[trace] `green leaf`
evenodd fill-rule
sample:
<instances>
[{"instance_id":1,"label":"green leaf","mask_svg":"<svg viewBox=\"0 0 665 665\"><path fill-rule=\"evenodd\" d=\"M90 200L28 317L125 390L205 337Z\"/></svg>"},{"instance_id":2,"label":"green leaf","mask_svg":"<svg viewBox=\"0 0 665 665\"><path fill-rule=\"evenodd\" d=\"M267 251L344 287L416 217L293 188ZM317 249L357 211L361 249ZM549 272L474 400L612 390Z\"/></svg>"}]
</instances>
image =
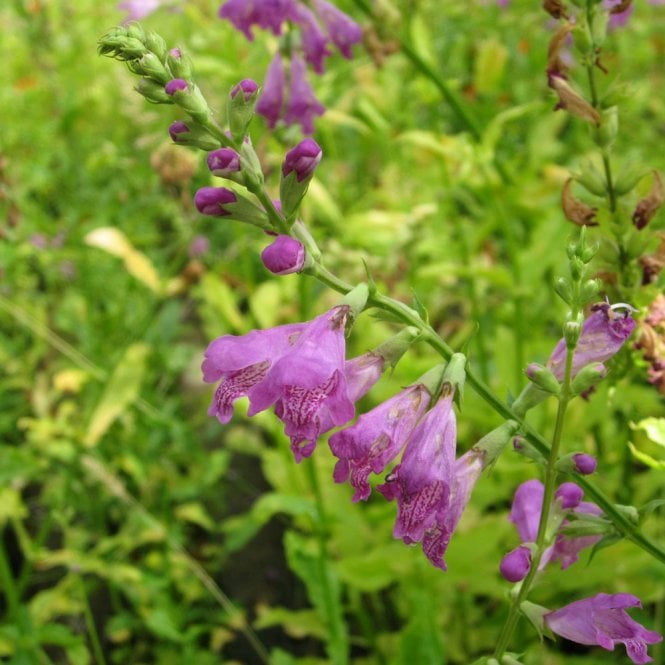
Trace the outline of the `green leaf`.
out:
<instances>
[{"instance_id":1,"label":"green leaf","mask_svg":"<svg viewBox=\"0 0 665 665\"><path fill-rule=\"evenodd\" d=\"M327 638L327 652L332 665L345 665L348 661L348 639L341 601L341 590L338 578L328 560L322 558L316 550L315 543L292 531L285 533L284 539L287 561L291 570L296 573L305 584L309 599L323 618L328 631Z\"/></svg>"},{"instance_id":2,"label":"green leaf","mask_svg":"<svg viewBox=\"0 0 665 665\"><path fill-rule=\"evenodd\" d=\"M141 384L145 367L145 363L149 350L148 345L137 343L129 347L109 378L101 398L90 420L84 442L88 446L94 446L114 422L137 397Z\"/></svg>"},{"instance_id":3,"label":"green leaf","mask_svg":"<svg viewBox=\"0 0 665 665\"><path fill-rule=\"evenodd\" d=\"M665 446L665 418L649 417L638 422L633 428L643 430L650 441L662 446Z\"/></svg>"}]
</instances>

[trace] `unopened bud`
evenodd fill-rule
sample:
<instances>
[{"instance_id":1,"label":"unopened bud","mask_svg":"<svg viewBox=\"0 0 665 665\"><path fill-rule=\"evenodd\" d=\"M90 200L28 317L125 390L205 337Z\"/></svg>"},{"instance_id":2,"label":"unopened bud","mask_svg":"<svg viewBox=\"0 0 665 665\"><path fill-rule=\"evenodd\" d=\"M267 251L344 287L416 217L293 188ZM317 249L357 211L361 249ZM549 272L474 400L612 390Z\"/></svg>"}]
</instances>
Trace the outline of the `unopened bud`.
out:
<instances>
[{"instance_id":1,"label":"unopened bud","mask_svg":"<svg viewBox=\"0 0 665 665\"><path fill-rule=\"evenodd\" d=\"M535 448L526 438L519 436L515 436L512 441L513 449L515 452L533 461L542 466L546 465L546 460L542 453Z\"/></svg>"},{"instance_id":2,"label":"unopened bud","mask_svg":"<svg viewBox=\"0 0 665 665\"><path fill-rule=\"evenodd\" d=\"M562 190L561 201L563 211L566 218L577 225L582 226L594 226L598 225L596 218L597 208L590 206L573 196L572 189L573 178L568 178L566 181Z\"/></svg>"},{"instance_id":3,"label":"unopened bud","mask_svg":"<svg viewBox=\"0 0 665 665\"><path fill-rule=\"evenodd\" d=\"M606 184L604 179L594 166L589 162L581 173L574 175L574 180L584 187L589 193L599 197L604 197L606 193Z\"/></svg>"},{"instance_id":4,"label":"unopened bud","mask_svg":"<svg viewBox=\"0 0 665 665\"><path fill-rule=\"evenodd\" d=\"M584 453L573 453L572 458L576 472L582 475L591 475L596 471L597 465L597 460L591 455Z\"/></svg>"},{"instance_id":5,"label":"unopened bud","mask_svg":"<svg viewBox=\"0 0 665 665\"><path fill-rule=\"evenodd\" d=\"M213 175L224 178L235 179L241 168L240 163L240 155L234 150L230 148L220 148L209 153L207 157L207 164L210 171Z\"/></svg>"},{"instance_id":6,"label":"unopened bud","mask_svg":"<svg viewBox=\"0 0 665 665\"><path fill-rule=\"evenodd\" d=\"M442 384L444 387L444 392L450 392L451 390L455 392L455 399L459 406L463 396L463 392L466 375L466 369L467 359L465 355L461 353L454 353L451 357L444 372Z\"/></svg>"},{"instance_id":7,"label":"unopened bud","mask_svg":"<svg viewBox=\"0 0 665 665\"><path fill-rule=\"evenodd\" d=\"M602 148L607 148L611 147L615 140L618 133L618 110L616 106L611 107L603 110L601 116L601 121L600 125L595 132L595 140L597 145Z\"/></svg>"},{"instance_id":8,"label":"unopened bud","mask_svg":"<svg viewBox=\"0 0 665 665\"><path fill-rule=\"evenodd\" d=\"M570 305L572 304L573 296L572 287L569 280L565 277L561 277L555 282L554 287L555 291L562 299L566 304Z\"/></svg>"},{"instance_id":9,"label":"unopened bud","mask_svg":"<svg viewBox=\"0 0 665 665\"><path fill-rule=\"evenodd\" d=\"M161 84L165 85L169 80L173 78L158 57L153 53L148 52L139 59L136 65L140 72L138 72Z\"/></svg>"},{"instance_id":10,"label":"unopened bud","mask_svg":"<svg viewBox=\"0 0 665 665\"><path fill-rule=\"evenodd\" d=\"M226 206L230 203L234 203L238 200L236 194L227 188L203 187L196 192L194 201L197 209L201 214L218 217L232 215L231 211Z\"/></svg>"},{"instance_id":11,"label":"unopened bud","mask_svg":"<svg viewBox=\"0 0 665 665\"><path fill-rule=\"evenodd\" d=\"M563 331L563 336L567 348L573 348L577 345L582 329L582 325L577 321L569 321L564 324Z\"/></svg>"},{"instance_id":12,"label":"unopened bud","mask_svg":"<svg viewBox=\"0 0 665 665\"><path fill-rule=\"evenodd\" d=\"M632 216L633 223L638 230L643 229L651 220L655 215L665 199L665 191L660 173L656 170L652 171L653 177L652 187L648 195L639 201Z\"/></svg>"},{"instance_id":13,"label":"unopened bud","mask_svg":"<svg viewBox=\"0 0 665 665\"><path fill-rule=\"evenodd\" d=\"M605 366L601 363L597 362L585 366L577 373L571 384L571 392L576 395L585 393L602 380L606 376L607 372Z\"/></svg>"},{"instance_id":14,"label":"unopened bud","mask_svg":"<svg viewBox=\"0 0 665 665\"><path fill-rule=\"evenodd\" d=\"M559 382L551 371L545 367L536 363L532 363L527 367L526 374L530 381L549 394L557 395L560 391L560 384Z\"/></svg>"},{"instance_id":15,"label":"unopened bud","mask_svg":"<svg viewBox=\"0 0 665 665\"><path fill-rule=\"evenodd\" d=\"M166 63L174 78L178 78L188 80L192 78L192 72L191 59L178 48L173 48L168 53L166 59Z\"/></svg>"},{"instance_id":16,"label":"unopened bud","mask_svg":"<svg viewBox=\"0 0 665 665\"><path fill-rule=\"evenodd\" d=\"M247 129L253 117L259 89L258 85L252 79L243 79L232 88L229 94L227 105L230 129L233 137L237 140L242 140L247 133Z\"/></svg>"},{"instance_id":17,"label":"unopened bud","mask_svg":"<svg viewBox=\"0 0 665 665\"><path fill-rule=\"evenodd\" d=\"M282 175L280 183L280 197L284 214L288 218L294 216L306 192L314 172L322 157L322 151L319 145L312 139L307 138L302 141L286 154L282 167Z\"/></svg>"},{"instance_id":18,"label":"unopened bud","mask_svg":"<svg viewBox=\"0 0 665 665\"><path fill-rule=\"evenodd\" d=\"M578 506L582 499L584 494L583 490L577 485L571 482L566 482L559 486L555 492L555 498L560 499L562 509L572 509Z\"/></svg>"},{"instance_id":19,"label":"unopened bud","mask_svg":"<svg viewBox=\"0 0 665 665\"><path fill-rule=\"evenodd\" d=\"M580 292L580 305L584 305L589 302L597 300L598 295L600 288L600 282L596 279L591 279L586 281L581 285Z\"/></svg>"},{"instance_id":20,"label":"unopened bud","mask_svg":"<svg viewBox=\"0 0 665 665\"><path fill-rule=\"evenodd\" d=\"M149 31L144 34L143 42L148 50L157 56L162 62L166 58L167 52L167 46L165 40L158 34L152 31Z\"/></svg>"},{"instance_id":21,"label":"unopened bud","mask_svg":"<svg viewBox=\"0 0 665 665\"><path fill-rule=\"evenodd\" d=\"M177 92L183 91L187 91L189 86L187 81L183 79L175 78L168 81L164 87L164 90L168 95L173 96Z\"/></svg>"},{"instance_id":22,"label":"unopened bud","mask_svg":"<svg viewBox=\"0 0 665 665\"><path fill-rule=\"evenodd\" d=\"M504 556L500 565L500 571L502 576L508 581L512 583L516 583L524 579L529 572L531 565L531 551L529 547L521 545Z\"/></svg>"},{"instance_id":23,"label":"unopened bud","mask_svg":"<svg viewBox=\"0 0 665 665\"><path fill-rule=\"evenodd\" d=\"M306 256L305 249L299 241L289 236L279 234L269 246L265 248L261 254L261 258L265 267L271 272L276 275L285 275L300 272L303 268Z\"/></svg>"},{"instance_id":24,"label":"unopened bud","mask_svg":"<svg viewBox=\"0 0 665 665\"><path fill-rule=\"evenodd\" d=\"M194 122L187 124L182 121L176 121L169 126L169 134L174 143L181 145L190 145L195 146L204 150L212 150L218 146L219 142L206 130Z\"/></svg>"},{"instance_id":25,"label":"unopened bud","mask_svg":"<svg viewBox=\"0 0 665 665\"><path fill-rule=\"evenodd\" d=\"M473 450L482 451L484 459L484 466L492 464L501 454L507 445L512 439L515 433L519 428L519 424L513 420L509 420L504 423L487 434L483 437L473 446Z\"/></svg>"},{"instance_id":26,"label":"unopened bud","mask_svg":"<svg viewBox=\"0 0 665 665\"><path fill-rule=\"evenodd\" d=\"M140 78L137 83L135 90L152 103L171 104L174 103L169 94L165 92L164 86L148 78Z\"/></svg>"}]
</instances>

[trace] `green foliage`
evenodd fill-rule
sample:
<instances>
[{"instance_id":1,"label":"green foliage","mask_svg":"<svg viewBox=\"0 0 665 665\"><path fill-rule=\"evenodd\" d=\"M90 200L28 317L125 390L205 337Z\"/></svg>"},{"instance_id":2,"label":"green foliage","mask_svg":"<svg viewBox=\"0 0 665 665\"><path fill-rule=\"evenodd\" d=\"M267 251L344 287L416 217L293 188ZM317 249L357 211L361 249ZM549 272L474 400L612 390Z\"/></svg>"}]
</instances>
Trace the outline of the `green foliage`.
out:
<instances>
[{"instance_id":1,"label":"green foliage","mask_svg":"<svg viewBox=\"0 0 665 665\"><path fill-rule=\"evenodd\" d=\"M279 422L268 412L247 420L242 400L227 427L206 416L212 389L200 380L201 353L212 338L309 318L337 302L337 296L298 276L272 279L257 258L267 240L260 231L198 215L191 202L196 188L210 184L202 154L169 145L167 128L178 117L172 106L152 106L132 90L135 81L121 65L96 55L97 38L122 18L113 3L14 0L0 5L3 127L0 154L0 366L0 660L16 665L47 663L161 665L237 663L381 665L467 663L491 651L506 614L506 585L497 572L501 556L518 542L506 515L516 485L538 473L533 465L509 451L480 482L447 553L448 573L430 568L419 549L392 539L395 507L374 492L368 502L353 504L350 487L332 483L333 458L324 439L312 459L296 466ZM318 121L316 137L325 153L301 210L325 252L325 264L353 284L371 277L381 291L415 307L455 350L464 347L473 366L501 397L520 392L527 362L545 362L560 333L566 309L554 296L553 284L566 267L565 246L575 230L561 215L561 184L595 158L588 129L553 107L544 72L548 34L540 4L516 0L504 12L492 3L377 2L385 16L373 26L353 2L339 3L389 48L396 36L405 39L479 122L476 137L433 82L401 51L377 64L359 47L353 62L335 58L314 85L328 112ZM625 349L591 399L572 402L565 431L566 449L600 454L599 485L621 504L638 506L644 530L662 541L663 406L639 350ZM630 81L614 149L625 171L627 215L645 193L634 176L645 164L664 172L665 157L657 142L665 122L662 66L663 9L639 2L629 25L611 34L602 95ZM262 79L276 40L259 30L253 45L216 16L218 2L188 0L181 12L157 11L144 24L191 52L198 82L214 109L224 109L228 89L241 78ZM536 590L537 602L553 608L598 591L636 593L647 607L665 598L664 569L631 543L622 541L565 571L548 569ZM593 269L602 274L623 246L625 267L610 295L638 293L633 304L644 310L662 289L663 277L638 292L638 258L655 250L663 212L642 235L587 234L602 245ZM526 624L518 629L523 663L625 662L621 649L570 654L560 642L542 644ZM358 406L364 412L411 382L439 360L425 345L416 345ZM251 131L275 197L280 159L300 136L292 127L270 133L258 118ZM461 452L498 424L496 415L467 387L458 433ZM394 333L394 324L362 316L349 337L349 356L363 353ZM550 434L554 412L547 402L528 416L533 427ZM194 257L188 250L198 234L210 240L209 251Z\"/></svg>"}]
</instances>

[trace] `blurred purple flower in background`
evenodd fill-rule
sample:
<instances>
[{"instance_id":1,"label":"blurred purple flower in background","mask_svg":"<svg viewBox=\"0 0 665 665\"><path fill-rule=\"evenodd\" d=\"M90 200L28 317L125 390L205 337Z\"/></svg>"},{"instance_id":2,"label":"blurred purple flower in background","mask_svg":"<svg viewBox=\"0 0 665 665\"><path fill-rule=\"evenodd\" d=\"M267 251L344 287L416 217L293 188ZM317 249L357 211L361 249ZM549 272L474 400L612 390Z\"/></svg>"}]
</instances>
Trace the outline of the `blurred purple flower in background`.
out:
<instances>
[{"instance_id":1,"label":"blurred purple flower in background","mask_svg":"<svg viewBox=\"0 0 665 665\"><path fill-rule=\"evenodd\" d=\"M127 12L127 16L123 19L123 23L127 23L132 21L139 20L146 17L159 8L160 4L160 0L125 0L117 5L118 10Z\"/></svg>"},{"instance_id":2,"label":"blurred purple flower in background","mask_svg":"<svg viewBox=\"0 0 665 665\"><path fill-rule=\"evenodd\" d=\"M323 74L325 67L325 59L333 54L332 45L347 59L352 58L352 46L362 40L362 30L358 24L331 3L324 0L314 0L311 9L299 0L229 0L219 9L219 16L228 20L251 41L255 38L251 28L255 26L270 31L278 37L282 34L283 24L287 22L300 32L299 50L295 50L291 39L288 47L275 55L267 72L262 94L256 108L257 112L265 117L270 128L274 128L279 120L283 120L287 125L300 124L305 134L313 133L313 118L326 110L316 97L306 77L307 63L317 74ZM283 55L287 50L290 54L290 66L288 70L288 93Z\"/></svg>"}]
</instances>

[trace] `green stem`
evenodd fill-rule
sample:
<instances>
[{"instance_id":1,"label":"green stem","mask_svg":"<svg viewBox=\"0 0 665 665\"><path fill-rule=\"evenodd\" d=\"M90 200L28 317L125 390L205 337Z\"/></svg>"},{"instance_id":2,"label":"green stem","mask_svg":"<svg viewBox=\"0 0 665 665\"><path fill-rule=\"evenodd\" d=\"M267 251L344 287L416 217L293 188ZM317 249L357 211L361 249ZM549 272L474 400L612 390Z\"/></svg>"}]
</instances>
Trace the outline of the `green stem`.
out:
<instances>
[{"instance_id":1,"label":"green stem","mask_svg":"<svg viewBox=\"0 0 665 665\"><path fill-rule=\"evenodd\" d=\"M7 613L10 618L17 618L20 606L20 598L14 577L11 570L4 546L0 546L0 580L2 584L1 588L5 597L8 611Z\"/></svg>"},{"instance_id":2,"label":"green stem","mask_svg":"<svg viewBox=\"0 0 665 665\"><path fill-rule=\"evenodd\" d=\"M499 637L494 656L500 662L507 648L520 616L520 608L523 601L527 598L537 574L543 553L548 545L548 525L553 502L557 476L557 471L555 465L558 458L567 407L571 398L570 389L574 348L567 348L565 371L560 394L554 432L547 466L545 470L543 499L535 549L529 572L521 584L518 592L512 602L508 617Z\"/></svg>"},{"instance_id":3,"label":"green stem","mask_svg":"<svg viewBox=\"0 0 665 665\"><path fill-rule=\"evenodd\" d=\"M84 578L79 578L81 588L81 592L83 600L83 609L84 617L88 634L92 648L95 657L96 665L106 665L106 661L104 655L97 628L90 604Z\"/></svg>"}]
</instances>

